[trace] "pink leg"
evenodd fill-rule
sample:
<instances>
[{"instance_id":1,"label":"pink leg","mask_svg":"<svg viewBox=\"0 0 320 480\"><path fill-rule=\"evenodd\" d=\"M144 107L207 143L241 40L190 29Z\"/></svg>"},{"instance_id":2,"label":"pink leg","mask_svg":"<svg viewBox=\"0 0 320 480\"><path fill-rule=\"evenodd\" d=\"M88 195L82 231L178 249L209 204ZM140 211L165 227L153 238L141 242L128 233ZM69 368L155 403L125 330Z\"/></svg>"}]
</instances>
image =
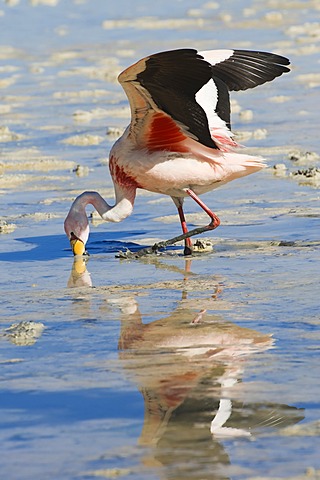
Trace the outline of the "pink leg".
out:
<instances>
[{"instance_id":1,"label":"pink leg","mask_svg":"<svg viewBox=\"0 0 320 480\"><path fill-rule=\"evenodd\" d=\"M197 235L216 228L220 225L220 220L217 215L210 210L191 189L185 189L186 192L207 214L210 217L211 221L207 226L194 228L193 230L188 231L184 214L182 207L183 199L176 197L172 197L173 200L177 207L181 223L183 234L162 242L155 244L151 247L146 248L142 249L133 255L137 258L146 254L150 254L156 252L161 248L161 249L174 244L183 240L185 241L185 247L184 254L189 256L192 252L192 245L190 237Z\"/></svg>"},{"instance_id":2,"label":"pink leg","mask_svg":"<svg viewBox=\"0 0 320 480\"><path fill-rule=\"evenodd\" d=\"M211 219L211 220L210 224L205 228L208 230L212 230L216 228L220 225L220 220L217 215L210 210L194 192L190 189L186 189L186 191L191 198L196 201L196 202L208 215Z\"/></svg>"},{"instance_id":3,"label":"pink leg","mask_svg":"<svg viewBox=\"0 0 320 480\"><path fill-rule=\"evenodd\" d=\"M179 205L178 210L180 220L183 233L183 234L187 234L188 232L188 230L184 214L182 205ZM185 238L185 242L184 255L191 255L192 251L192 243L191 238L187 237L189 238Z\"/></svg>"}]
</instances>

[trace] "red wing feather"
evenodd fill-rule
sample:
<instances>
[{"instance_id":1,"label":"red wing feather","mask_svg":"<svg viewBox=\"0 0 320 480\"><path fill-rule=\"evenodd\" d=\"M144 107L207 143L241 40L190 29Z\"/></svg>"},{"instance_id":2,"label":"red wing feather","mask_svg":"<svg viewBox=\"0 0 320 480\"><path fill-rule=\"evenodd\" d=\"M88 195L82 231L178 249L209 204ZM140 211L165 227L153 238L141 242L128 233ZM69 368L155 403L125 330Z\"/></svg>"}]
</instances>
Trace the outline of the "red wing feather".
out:
<instances>
[{"instance_id":1,"label":"red wing feather","mask_svg":"<svg viewBox=\"0 0 320 480\"><path fill-rule=\"evenodd\" d=\"M146 145L149 151L154 151L163 150L179 152L186 152L188 149L182 143L188 138L181 129L171 117L162 113L155 113L152 117L147 135L147 140Z\"/></svg>"}]
</instances>

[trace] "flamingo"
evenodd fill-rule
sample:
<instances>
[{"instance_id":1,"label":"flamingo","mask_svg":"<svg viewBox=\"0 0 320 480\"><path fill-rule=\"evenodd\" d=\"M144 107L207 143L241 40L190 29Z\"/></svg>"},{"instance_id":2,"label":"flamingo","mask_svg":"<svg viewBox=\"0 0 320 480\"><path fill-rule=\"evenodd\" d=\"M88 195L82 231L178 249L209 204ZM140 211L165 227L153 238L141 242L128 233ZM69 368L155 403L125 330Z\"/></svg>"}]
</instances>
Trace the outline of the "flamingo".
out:
<instances>
[{"instance_id":1,"label":"flamingo","mask_svg":"<svg viewBox=\"0 0 320 480\"><path fill-rule=\"evenodd\" d=\"M75 199L65 220L64 227L75 255L83 255L89 235L89 225L85 209L88 204L92 204L104 221L121 222L132 213L137 189L142 189L170 196L177 207L183 234L153 247L170 245L179 240L185 240L184 255L192 254L192 236L219 227L220 219L198 196L240 177L256 172L266 166L263 158L239 153L231 130L229 92L253 88L289 72L289 60L277 54L259 51L223 49L198 52L194 49L178 49L153 54L140 60L120 73L118 79L129 99L131 111L131 122L123 134L112 147L109 158L109 167L115 190L115 205L109 205L98 192L86 191ZM185 197L190 197L208 214L210 221L208 225L188 231L183 206Z\"/></svg>"}]
</instances>

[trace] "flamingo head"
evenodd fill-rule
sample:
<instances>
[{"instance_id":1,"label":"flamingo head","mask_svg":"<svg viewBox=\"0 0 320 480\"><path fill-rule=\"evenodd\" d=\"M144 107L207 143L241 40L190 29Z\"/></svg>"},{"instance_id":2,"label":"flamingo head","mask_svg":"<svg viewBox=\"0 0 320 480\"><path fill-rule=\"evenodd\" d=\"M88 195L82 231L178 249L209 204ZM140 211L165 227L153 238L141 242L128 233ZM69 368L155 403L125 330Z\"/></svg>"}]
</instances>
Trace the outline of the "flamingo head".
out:
<instances>
[{"instance_id":1,"label":"flamingo head","mask_svg":"<svg viewBox=\"0 0 320 480\"><path fill-rule=\"evenodd\" d=\"M70 242L73 254L76 255L82 255L86 254L85 246L88 240L89 234L89 225L85 210L79 210L73 205L70 210L65 220L64 225L65 232Z\"/></svg>"}]
</instances>

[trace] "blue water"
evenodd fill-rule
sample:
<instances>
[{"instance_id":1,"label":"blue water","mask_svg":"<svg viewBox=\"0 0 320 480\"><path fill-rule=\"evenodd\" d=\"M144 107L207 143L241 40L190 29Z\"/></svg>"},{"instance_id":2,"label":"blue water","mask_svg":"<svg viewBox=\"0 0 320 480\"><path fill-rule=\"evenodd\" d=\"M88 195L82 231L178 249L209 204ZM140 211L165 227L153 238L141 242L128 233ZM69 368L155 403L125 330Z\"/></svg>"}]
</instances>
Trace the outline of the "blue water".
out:
<instances>
[{"instance_id":1,"label":"blue water","mask_svg":"<svg viewBox=\"0 0 320 480\"><path fill-rule=\"evenodd\" d=\"M319 191L316 186L302 185L288 177L276 177L269 171L248 177L202 197L221 216L222 226L212 234L214 250L186 262L179 249L137 261L114 258L117 251L144 246L180 233L177 219L167 222L161 217L176 214L174 203L154 195L138 195L133 214L122 224L91 226L88 262L74 263L68 241L63 232L63 220L75 195L84 190L100 190L109 199L112 195L112 184L105 160L115 138L106 137L99 145L75 146L61 142L74 135L105 135L106 127L125 127L129 116L112 113L77 122L73 115L77 110L120 109L128 103L115 79L120 70L148 53L185 46L203 49L233 47L272 50L291 57L294 67L292 73L256 90L233 95L244 109L253 109L253 119L245 123L235 112L233 118L234 130L267 129L267 138L246 141L250 148L261 148L270 165L284 162L290 172L300 168L287 159L290 148L319 152L318 123L319 86L300 81L299 75L320 72L316 48L306 52L300 48L320 42L306 32L289 36L289 27L315 21L319 10L301 1L293 8L286 4L271 7L258 1L226 1L216 6L197 1L83 1L59 1L53 6L23 1L0 5L0 106L11 107L0 123L24 138L0 144L0 220L17 226L13 232L0 235L0 369L0 477L11 480L100 478L147 479L197 479L302 478L307 468L311 479L320 470L318 440L319 432ZM37 155L89 167L87 176L77 176L69 165L44 170L29 163ZM190 24L173 28L136 24L139 17L188 20ZM224 399L231 403L220 433L210 434L210 424L222 408ZM102 26L105 20L130 20L124 26L106 30ZM282 14L279 22L269 22L264 15L272 10ZM208 351L192 356L194 348L203 346L204 340ZM271 97L288 96L284 103L272 103ZM197 213L191 201L186 202L186 213ZM101 91L96 95L75 95L84 91ZM14 174L19 175L17 183L8 181ZM194 226L206 220L189 221ZM3 87L2 80L13 80ZM200 316L200 324L191 323Z\"/></svg>"}]
</instances>

